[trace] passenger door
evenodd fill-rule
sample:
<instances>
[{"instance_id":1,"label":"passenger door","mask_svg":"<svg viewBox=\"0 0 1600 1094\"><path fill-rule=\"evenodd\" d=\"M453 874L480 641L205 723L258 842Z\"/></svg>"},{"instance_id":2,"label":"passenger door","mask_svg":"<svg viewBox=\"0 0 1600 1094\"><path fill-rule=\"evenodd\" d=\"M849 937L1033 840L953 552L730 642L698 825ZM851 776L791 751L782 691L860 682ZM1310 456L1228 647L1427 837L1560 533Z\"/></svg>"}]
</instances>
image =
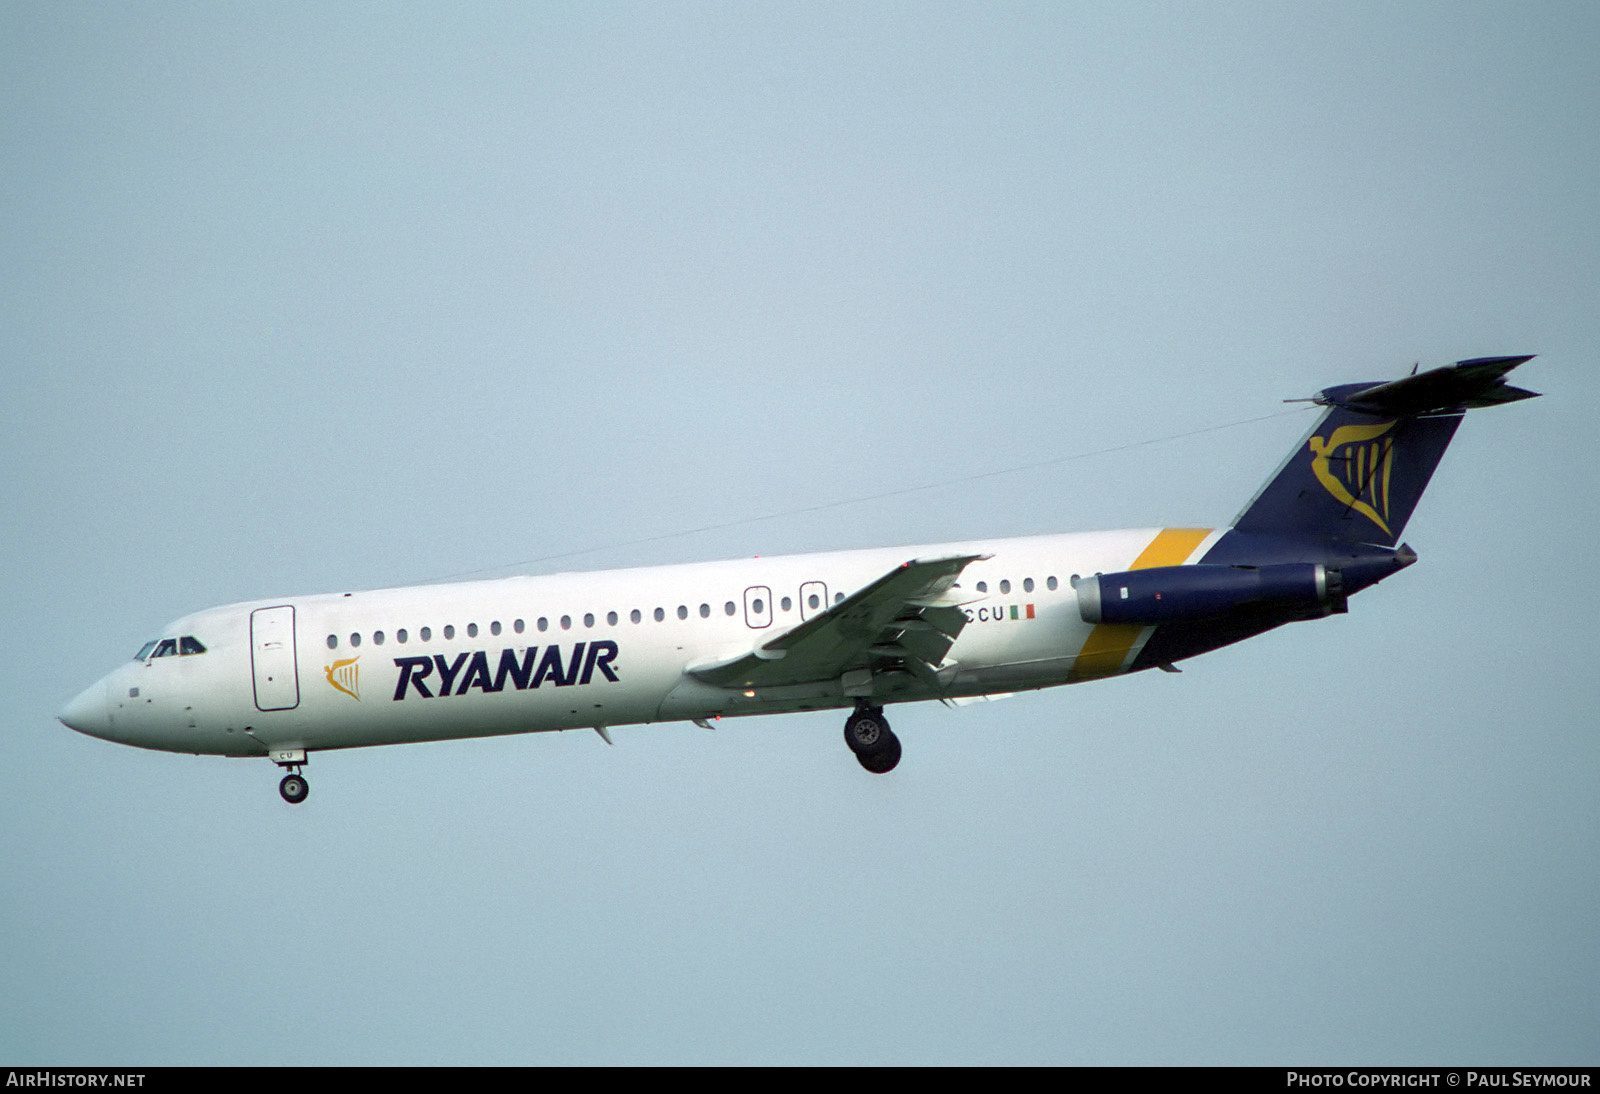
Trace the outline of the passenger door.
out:
<instances>
[{"instance_id":1,"label":"passenger door","mask_svg":"<svg viewBox=\"0 0 1600 1094\"><path fill-rule=\"evenodd\" d=\"M258 710L267 711L294 709L298 704L298 684L295 643L294 608L286 605L255 610L251 614L251 643L255 701Z\"/></svg>"}]
</instances>

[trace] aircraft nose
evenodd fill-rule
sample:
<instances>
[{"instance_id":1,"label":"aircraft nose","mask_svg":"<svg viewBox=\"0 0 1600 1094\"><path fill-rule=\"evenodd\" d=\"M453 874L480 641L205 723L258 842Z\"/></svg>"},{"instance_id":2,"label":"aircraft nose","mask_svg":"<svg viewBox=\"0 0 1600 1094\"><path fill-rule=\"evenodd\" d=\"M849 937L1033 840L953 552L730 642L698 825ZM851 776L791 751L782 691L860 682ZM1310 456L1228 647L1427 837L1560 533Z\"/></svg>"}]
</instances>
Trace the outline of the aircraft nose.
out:
<instances>
[{"instance_id":1,"label":"aircraft nose","mask_svg":"<svg viewBox=\"0 0 1600 1094\"><path fill-rule=\"evenodd\" d=\"M84 690L67 704L58 715L58 720L70 728L87 735L103 738L108 737L111 727L109 705L107 701L107 682L103 679Z\"/></svg>"}]
</instances>

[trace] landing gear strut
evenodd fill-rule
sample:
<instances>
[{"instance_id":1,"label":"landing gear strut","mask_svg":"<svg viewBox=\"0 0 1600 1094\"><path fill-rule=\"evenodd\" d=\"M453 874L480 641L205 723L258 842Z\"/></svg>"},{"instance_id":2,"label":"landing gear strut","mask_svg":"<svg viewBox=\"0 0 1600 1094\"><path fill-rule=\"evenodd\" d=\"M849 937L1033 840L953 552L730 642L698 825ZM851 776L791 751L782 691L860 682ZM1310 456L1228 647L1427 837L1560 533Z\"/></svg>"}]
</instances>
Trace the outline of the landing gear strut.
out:
<instances>
[{"instance_id":1,"label":"landing gear strut","mask_svg":"<svg viewBox=\"0 0 1600 1094\"><path fill-rule=\"evenodd\" d=\"M301 773L301 768L306 762L307 758L305 749L282 749L270 751L269 757L279 766L288 772L280 782L279 791L283 799L290 804L298 804L304 801L310 792L307 780Z\"/></svg>"},{"instance_id":2,"label":"landing gear strut","mask_svg":"<svg viewBox=\"0 0 1600 1094\"><path fill-rule=\"evenodd\" d=\"M876 774L883 774L893 769L901 759L902 747L883 715L882 707L859 705L846 722L844 732L845 741L865 770Z\"/></svg>"}]
</instances>

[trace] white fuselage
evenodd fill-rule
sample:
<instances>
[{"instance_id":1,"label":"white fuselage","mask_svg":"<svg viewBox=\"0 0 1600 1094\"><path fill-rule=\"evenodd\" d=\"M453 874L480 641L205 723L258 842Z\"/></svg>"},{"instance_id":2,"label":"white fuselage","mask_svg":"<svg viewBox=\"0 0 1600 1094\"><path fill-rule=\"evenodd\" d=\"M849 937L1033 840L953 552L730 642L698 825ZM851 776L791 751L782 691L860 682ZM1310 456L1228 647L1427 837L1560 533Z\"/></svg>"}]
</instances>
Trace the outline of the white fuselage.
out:
<instances>
[{"instance_id":1,"label":"white fuselage","mask_svg":"<svg viewBox=\"0 0 1600 1094\"><path fill-rule=\"evenodd\" d=\"M247 755L841 707L868 700L951 699L1050 686L1127 671L1149 630L1083 623L1072 583L1075 576L1189 562L1202 555L1221 532L1143 529L737 560L270 599L210 609L174 621L164 636L193 636L205 651L194 655L150 656L120 666L72 702L62 720L88 734L144 747L205 754ZM689 674L696 668L744 656L912 559L975 554L948 595L968 619L939 668L938 682L873 695L872 684L835 678L768 688L715 687Z\"/></svg>"}]
</instances>

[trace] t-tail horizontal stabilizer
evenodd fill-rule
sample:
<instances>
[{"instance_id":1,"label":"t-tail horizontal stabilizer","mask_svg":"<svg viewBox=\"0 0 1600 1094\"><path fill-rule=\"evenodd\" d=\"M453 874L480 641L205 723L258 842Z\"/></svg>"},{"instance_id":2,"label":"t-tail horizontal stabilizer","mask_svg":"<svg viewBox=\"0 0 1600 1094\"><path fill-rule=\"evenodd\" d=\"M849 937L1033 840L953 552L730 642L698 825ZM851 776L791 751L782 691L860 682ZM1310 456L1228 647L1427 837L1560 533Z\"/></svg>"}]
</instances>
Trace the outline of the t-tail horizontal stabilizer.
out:
<instances>
[{"instance_id":1,"label":"t-tail horizontal stabilizer","mask_svg":"<svg viewBox=\"0 0 1600 1094\"><path fill-rule=\"evenodd\" d=\"M1324 406L1337 407L1383 417L1415 415L1432 412L1480 408L1536 397L1538 393L1506 384L1504 377L1511 370L1532 359L1532 355L1519 356L1474 358L1379 385L1351 384L1324 389L1313 401Z\"/></svg>"},{"instance_id":2,"label":"t-tail horizontal stabilizer","mask_svg":"<svg viewBox=\"0 0 1600 1094\"><path fill-rule=\"evenodd\" d=\"M1325 389L1312 400L1328 410L1234 522L1237 532L1304 536L1389 546L1397 545L1405 527L1466 410L1532 398L1538 393L1507 385L1505 375L1532 357L1528 355L1471 359L1390 382L1344 384Z\"/></svg>"}]
</instances>

